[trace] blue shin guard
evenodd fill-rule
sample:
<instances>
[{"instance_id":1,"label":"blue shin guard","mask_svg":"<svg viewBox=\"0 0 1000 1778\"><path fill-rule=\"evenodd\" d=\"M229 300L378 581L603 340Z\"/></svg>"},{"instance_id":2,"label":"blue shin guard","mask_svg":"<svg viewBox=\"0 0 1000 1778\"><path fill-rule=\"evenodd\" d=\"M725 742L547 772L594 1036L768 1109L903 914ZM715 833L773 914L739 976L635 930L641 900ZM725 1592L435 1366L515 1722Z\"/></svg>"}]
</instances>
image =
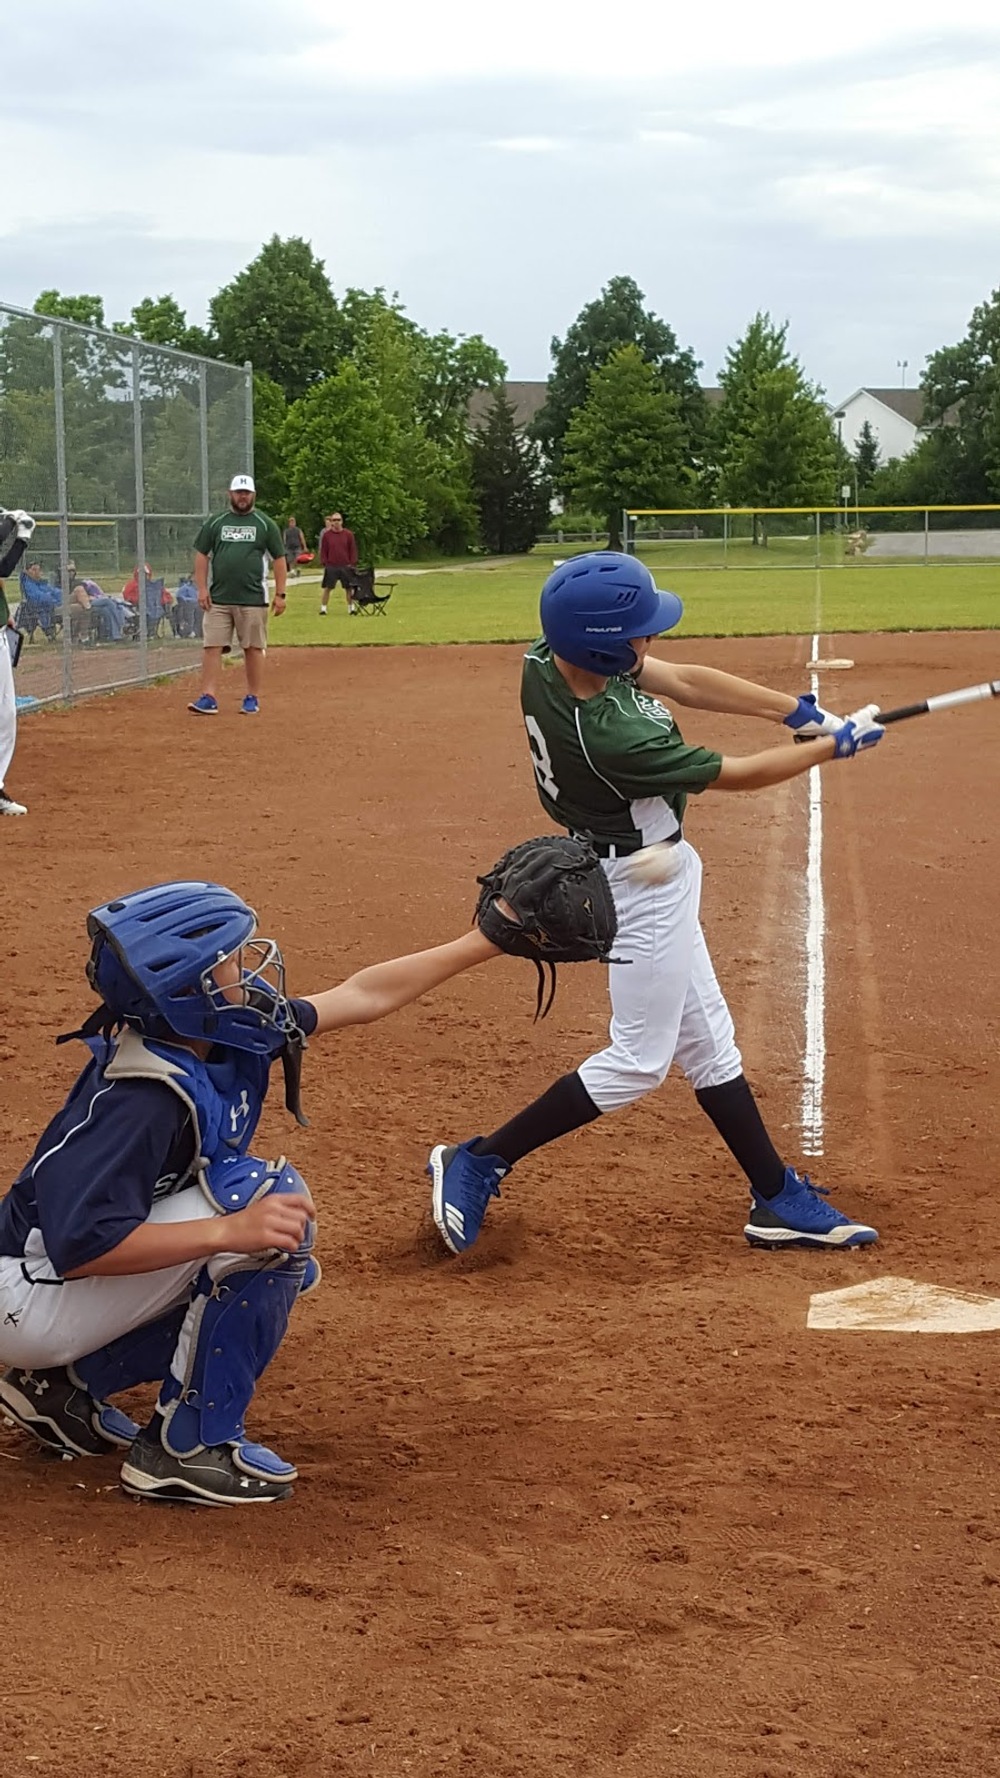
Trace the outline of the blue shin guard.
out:
<instances>
[{"instance_id":1,"label":"blue shin guard","mask_svg":"<svg viewBox=\"0 0 1000 1778\"><path fill-rule=\"evenodd\" d=\"M249 1464L272 1473L293 1471L270 1453L246 1444L242 1423L259 1378L279 1347L295 1300L314 1272L310 1254L316 1226L310 1221L303 1244L293 1253L229 1254L210 1261L201 1269L178 1341L171 1373L165 1378L158 1405L163 1422L161 1436L164 1447L178 1456L190 1456L201 1448L231 1444L245 1452ZM248 1157L235 1157L210 1169L210 1185L220 1209L235 1212L269 1192L303 1194L308 1190L297 1171L284 1162L273 1165Z\"/></svg>"}]
</instances>

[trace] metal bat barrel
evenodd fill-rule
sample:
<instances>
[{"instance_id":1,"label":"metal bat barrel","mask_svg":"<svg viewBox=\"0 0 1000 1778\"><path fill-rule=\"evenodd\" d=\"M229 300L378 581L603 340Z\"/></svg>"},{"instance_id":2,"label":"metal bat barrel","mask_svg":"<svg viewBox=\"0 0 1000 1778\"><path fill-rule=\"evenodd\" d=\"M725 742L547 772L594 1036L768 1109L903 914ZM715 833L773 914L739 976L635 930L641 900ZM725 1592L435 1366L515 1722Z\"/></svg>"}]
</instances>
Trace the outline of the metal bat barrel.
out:
<instances>
[{"instance_id":1,"label":"metal bat barrel","mask_svg":"<svg viewBox=\"0 0 1000 1778\"><path fill-rule=\"evenodd\" d=\"M932 697L925 700L886 711L878 711L876 717L880 725L885 726L920 715L932 713L1000 696L1000 679Z\"/></svg>"}]
</instances>

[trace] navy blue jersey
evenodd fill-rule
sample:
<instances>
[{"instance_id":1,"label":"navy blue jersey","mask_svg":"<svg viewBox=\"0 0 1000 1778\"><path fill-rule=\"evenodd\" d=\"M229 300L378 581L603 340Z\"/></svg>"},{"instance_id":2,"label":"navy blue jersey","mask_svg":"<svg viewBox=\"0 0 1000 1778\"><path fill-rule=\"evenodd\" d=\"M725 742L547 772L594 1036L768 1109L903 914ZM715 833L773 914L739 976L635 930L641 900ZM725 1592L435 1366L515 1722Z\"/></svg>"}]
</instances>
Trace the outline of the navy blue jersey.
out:
<instances>
[{"instance_id":1,"label":"navy blue jersey","mask_svg":"<svg viewBox=\"0 0 1000 1778\"><path fill-rule=\"evenodd\" d=\"M148 1218L153 1202L187 1184L198 1156L191 1114L181 1098L163 1082L143 1079L107 1080L97 1062L92 1060L75 1083L67 1100L41 1136L33 1154L0 1205L0 1254L23 1256L29 1232L38 1228L55 1272L61 1276L110 1252ZM308 1035L316 1029L317 1016L313 1006L300 1000L292 1001L297 1022Z\"/></svg>"}]
</instances>

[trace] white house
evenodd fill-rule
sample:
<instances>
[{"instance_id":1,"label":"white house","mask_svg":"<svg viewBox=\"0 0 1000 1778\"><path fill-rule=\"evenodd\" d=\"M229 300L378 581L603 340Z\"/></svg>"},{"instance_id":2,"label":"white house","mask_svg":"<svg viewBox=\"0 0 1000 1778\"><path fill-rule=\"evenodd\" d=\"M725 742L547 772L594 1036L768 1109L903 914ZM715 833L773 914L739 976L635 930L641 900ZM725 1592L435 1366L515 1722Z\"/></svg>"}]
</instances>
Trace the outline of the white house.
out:
<instances>
[{"instance_id":1,"label":"white house","mask_svg":"<svg viewBox=\"0 0 1000 1778\"><path fill-rule=\"evenodd\" d=\"M881 463L907 456L924 437L923 418L924 399L920 389L861 388L829 410L836 429L847 451L852 455L856 452L859 435L866 420L878 442Z\"/></svg>"}]
</instances>

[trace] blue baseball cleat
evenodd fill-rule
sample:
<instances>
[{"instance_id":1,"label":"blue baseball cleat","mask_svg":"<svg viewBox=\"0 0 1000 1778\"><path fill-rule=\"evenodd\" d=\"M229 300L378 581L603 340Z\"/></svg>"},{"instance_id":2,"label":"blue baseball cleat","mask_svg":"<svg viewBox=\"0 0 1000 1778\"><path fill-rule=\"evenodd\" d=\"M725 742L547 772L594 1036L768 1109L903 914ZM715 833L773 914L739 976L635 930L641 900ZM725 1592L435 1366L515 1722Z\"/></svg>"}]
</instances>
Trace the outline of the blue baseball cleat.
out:
<instances>
[{"instance_id":1,"label":"blue baseball cleat","mask_svg":"<svg viewBox=\"0 0 1000 1778\"><path fill-rule=\"evenodd\" d=\"M453 1146L438 1145L432 1149L427 1170L432 1179L432 1215L441 1238L452 1253L461 1255L477 1240L491 1196L500 1196L499 1184L511 1169L496 1155L475 1155L469 1152L473 1140Z\"/></svg>"},{"instance_id":2,"label":"blue baseball cleat","mask_svg":"<svg viewBox=\"0 0 1000 1778\"><path fill-rule=\"evenodd\" d=\"M241 712L246 715L255 715L259 713L259 702L256 696L251 694L247 694L242 701Z\"/></svg>"},{"instance_id":3,"label":"blue baseball cleat","mask_svg":"<svg viewBox=\"0 0 1000 1778\"><path fill-rule=\"evenodd\" d=\"M782 1191L770 1199L759 1198L751 1191L753 1206L743 1232L748 1242L756 1247L851 1247L878 1241L877 1231L871 1226L851 1220L826 1201L826 1188L813 1184L806 1175L800 1176L790 1167L786 1169Z\"/></svg>"},{"instance_id":4,"label":"blue baseball cleat","mask_svg":"<svg viewBox=\"0 0 1000 1778\"><path fill-rule=\"evenodd\" d=\"M189 704L188 708L192 713L209 715L218 713L218 704L216 699L208 694L203 694Z\"/></svg>"}]
</instances>

